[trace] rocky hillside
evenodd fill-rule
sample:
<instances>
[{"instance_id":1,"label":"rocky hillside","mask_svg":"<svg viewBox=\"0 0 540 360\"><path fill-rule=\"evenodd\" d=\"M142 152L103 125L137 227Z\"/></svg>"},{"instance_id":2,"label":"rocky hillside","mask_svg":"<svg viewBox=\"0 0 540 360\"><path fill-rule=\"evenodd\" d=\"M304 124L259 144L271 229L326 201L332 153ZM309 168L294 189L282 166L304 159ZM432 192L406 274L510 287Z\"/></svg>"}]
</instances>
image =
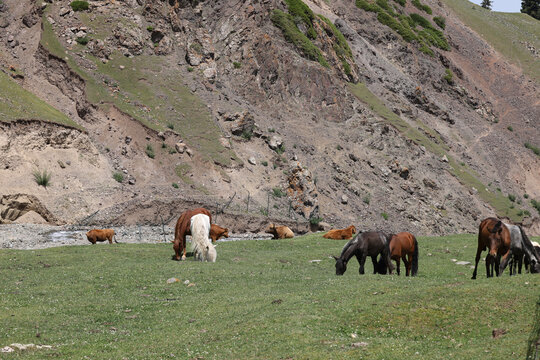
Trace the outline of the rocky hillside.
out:
<instances>
[{"instance_id":1,"label":"rocky hillside","mask_svg":"<svg viewBox=\"0 0 540 360\"><path fill-rule=\"evenodd\" d=\"M476 231L480 218L495 215L523 224L540 236L540 156L540 92L534 64L539 64L538 51L538 22L524 14L510 23L517 36L533 39L511 43L523 51L523 68L473 30L459 9L470 5L464 0L433 1L429 0L331 0L200 1L196 0L56 1L0 0L0 222L48 222L99 225L173 223L184 208L203 204L218 214L218 222L236 231L255 230L249 224L264 224L265 215L305 232L307 225L342 226L353 224L362 229L408 230L423 235ZM46 187L37 184L44 172L51 177Z\"/></svg>"}]
</instances>

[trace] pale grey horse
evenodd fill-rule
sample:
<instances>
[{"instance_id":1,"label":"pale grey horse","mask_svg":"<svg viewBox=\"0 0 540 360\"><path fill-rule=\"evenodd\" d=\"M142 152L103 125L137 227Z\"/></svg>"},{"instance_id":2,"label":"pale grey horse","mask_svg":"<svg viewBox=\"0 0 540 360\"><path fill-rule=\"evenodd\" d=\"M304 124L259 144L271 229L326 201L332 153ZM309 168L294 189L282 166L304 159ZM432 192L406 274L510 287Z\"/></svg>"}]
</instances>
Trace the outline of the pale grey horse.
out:
<instances>
[{"instance_id":1,"label":"pale grey horse","mask_svg":"<svg viewBox=\"0 0 540 360\"><path fill-rule=\"evenodd\" d=\"M511 241L512 259L509 260L510 275L516 275L516 267L519 274L521 273L524 258L526 263L530 264L530 269L531 273L540 273L540 255L536 252L532 243L528 238L521 226L515 225L505 224L510 233Z\"/></svg>"}]
</instances>

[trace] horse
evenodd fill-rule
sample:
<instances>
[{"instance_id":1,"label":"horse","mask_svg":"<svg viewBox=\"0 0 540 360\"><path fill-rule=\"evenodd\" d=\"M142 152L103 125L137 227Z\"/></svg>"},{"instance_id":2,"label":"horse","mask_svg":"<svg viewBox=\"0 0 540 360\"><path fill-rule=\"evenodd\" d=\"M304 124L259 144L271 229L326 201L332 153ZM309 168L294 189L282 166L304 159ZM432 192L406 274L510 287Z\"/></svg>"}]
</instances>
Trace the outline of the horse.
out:
<instances>
[{"instance_id":1,"label":"horse","mask_svg":"<svg viewBox=\"0 0 540 360\"><path fill-rule=\"evenodd\" d=\"M109 244L112 244L113 238L115 243L119 243L118 242L115 237L115 231L112 229L95 229L88 231L86 234L88 241L92 243L92 244L96 244L96 242L103 242L108 240Z\"/></svg>"},{"instance_id":2,"label":"horse","mask_svg":"<svg viewBox=\"0 0 540 360\"><path fill-rule=\"evenodd\" d=\"M195 260L204 261L215 262L217 255L215 248L210 239L210 217L204 214L196 214L191 217L190 222L190 228L193 251Z\"/></svg>"},{"instance_id":3,"label":"horse","mask_svg":"<svg viewBox=\"0 0 540 360\"><path fill-rule=\"evenodd\" d=\"M510 232L511 238L512 259L509 262L510 275L516 274L516 267L519 274L521 274L522 264L525 263L525 267L526 269L530 268L531 273L540 273L540 255L536 250L534 244L530 241L522 227L518 225L513 225L505 224L508 228Z\"/></svg>"},{"instance_id":4,"label":"horse","mask_svg":"<svg viewBox=\"0 0 540 360\"><path fill-rule=\"evenodd\" d=\"M198 208L186 211L181 214L175 226L175 238L173 244L173 248L175 252L173 259L178 260L186 260L186 235L191 235L190 229L191 221L190 223L191 217L197 214L203 214L208 216L211 224L211 214L207 209L203 208Z\"/></svg>"},{"instance_id":5,"label":"horse","mask_svg":"<svg viewBox=\"0 0 540 360\"><path fill-rule=\"evenodd\" d=\"M474 271L473 272L472 279L476 279L478 263L482 252L487 249L489 254L486 257L486 269L487 277L493 277L493 269L495 268L496 275L500 276L512 256L511 242L511 238L509 230L502 222L495 218L490 217L483 220L479 226L477 254L476 254ZM500 260L502 255L503 260L501 264Z\"/></svg>"},{"instance_id":6,"label":"horse","mask_svg":"<svg viewBox=\"0 0 540 360\"><path fill-rule=\"evenodd\" d=\"M291 229L286 226L281 226L271 223L265 231L265 233L268 233L273 234L273 239L278 239L293 238L294 234Z\"/></svg>"},{"instance_id":7,"label":"horse","mask_svg":"<svg viewBox=\"0 0 540 360\"><path fill-rule=\"evenodd\" d=\"M325 238L339 240L347 239L347 240L351 239L356 232L356 228L352 225L344 229L334 229L330 230L324 235L322 236Z\"/></svg>"},{"instance_id":8,"label":"horse","mask_svg":"<svg viewBox=\"0 0 540 360\"><path fill-rule=\"evenodd\" d=\"M400 274L400 259L402 259L405 265L406 271L406 276L416 276L418 269L418 244L416 238L410 232L402 232L390 235L390 240L389 244L390 256L392 260L396 261L396 270L399 277ZM382 256L377 265L377 271L381 274L386 274L386 266Z\"/></svg>"},{"instance_id":9,"label":"horse","mask_svg":"<svg viewBox=\"0 0 540 360\"><path fill-rule=\"evenodd\" d=\"M364 266L367 256L370 256L372 260L375 274L377 269L377 257L380 253L384 260L390 274L392 274L394 267L391 261L390 257L388 236L382 232L376 231L370 231L368 232L363 232L358 234L343 247L340 257L332 256L336 261L336 275L342 275L345 273L348 260L354 255L357 259L360 265L359 274L364 274Z\"/></svg>"}]
</instances>

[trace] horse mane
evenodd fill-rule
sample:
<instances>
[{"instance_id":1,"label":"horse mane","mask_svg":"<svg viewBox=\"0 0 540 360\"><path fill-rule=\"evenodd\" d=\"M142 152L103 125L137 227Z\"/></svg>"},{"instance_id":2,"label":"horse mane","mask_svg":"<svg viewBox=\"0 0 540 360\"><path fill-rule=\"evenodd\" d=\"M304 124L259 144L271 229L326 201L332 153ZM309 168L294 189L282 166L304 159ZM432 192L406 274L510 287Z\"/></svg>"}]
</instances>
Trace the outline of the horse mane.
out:
<instances>
[{"instance_id":1,"label":"horse mane","mask_svg":"<svg viewBox=\"0 0 540 360\"><path fill-rule=\"evenodd\" d=\"M345 259L345 254L349 251L350 251L351 246L355 245L358 243L357 239L361 234L362 233L358 233L355 237L347 242L344 246L340 255L340 258L346 260L344 261L348 261L352 256L353 251L348 258Z\"/></svg>"},{"instance_id":2,"label":"horse mane","mask_svg":"<svg viewBox=\"0 0 540 360\"><path fill-rule=\"evenodd\" d=\"M210 225L209 216L202 214L196 214L191 219L191 231L192 245L194 254L198 253L203 255L203 260L206 260L206 255L208 252L209 246L213 246L209 240Z\"/></svg>"},{"instance_id":3,"label":"horse mane","mask_svg":"<svg viewBox=\"0 0 540 360\"><path fill-rule=\"evenodd\" d=\"M536 260L540 263L540 254L538 254L531 241L526 234L523 228L519 225L517 225L521 233L523 242L526 248L526 250L528 250L533 253L531 254L537 258Z\"/></svg>"}]
</instances>

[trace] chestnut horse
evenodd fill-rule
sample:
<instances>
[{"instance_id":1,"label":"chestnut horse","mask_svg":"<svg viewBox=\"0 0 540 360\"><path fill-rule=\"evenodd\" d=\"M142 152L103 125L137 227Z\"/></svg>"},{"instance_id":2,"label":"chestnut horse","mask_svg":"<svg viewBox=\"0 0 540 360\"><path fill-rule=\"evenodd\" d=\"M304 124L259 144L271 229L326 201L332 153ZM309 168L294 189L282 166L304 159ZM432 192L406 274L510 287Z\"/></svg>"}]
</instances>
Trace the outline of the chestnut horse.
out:
<instances>
[{"instance_id":1,"label":"chestnut horse","mask_svg":"<svg viewBox=\"0 0 540 360\"><path fill-rule=\"evenodd\" d=\"M512 256L511 243L511 238L509 230L502 222L495 218L490 217L483 220L479 225L478 244L475 262L475 267L473 272L472 279L476 279L478 263L480 259L482 251L488 249L488 254L486 257L486 269L487 277L493 277L493 269L495 268L496 275L500 276ZM503 259L502 264L500 261L501 255Z\"/></svg>"},{"instance_id":2,"label":"chestnut horse","mask_svg":"<svg viewBox=\"0 0 540 360\"><path fill-rule=\"evenodd\" d=\"M333 256L336 261L336 275L343 275L346 270L347 263L352 256L355 256L360 264L359 273L364 275L364 266L367 256L370 256L372 260L374 268L374 275L377 271L377 257L380 253L387 268L391 275L394 267L390 260L389 251L388 236L382 232L376 231L371 231L358 234L343 247L340 258Z\"/></svg>"},{"instance_id":3,"label":"chestnut horse","mask_svg":"<svg viewBox=\"0 0 540 360\"><path fill-rule=\"evenodd\" d=\"M197 214L203 214L208 216L211 224L211 214L207 209L203 208L198 208L186 211L181 214L176 224L175 229L175 238L173 244L173 248L175 252L174 260L186 260L186 235L191 235L190 229L191 223L191 217Z\"/></svg>"},{"instance_id":4,"label":"chestnut horse","mask_svg":"<svg viewBox=\"0 0 540 360\"><path fill-rule=\"evenodd\" d=\"M389 246L391 259L396 261L397 273L400 276L400 259L402 259L405 265L406 271L406 276L416 276L418 269L418 259L419 255L418 250L418 244L416 238L410 232L401 232L399 233L390 235L390 239ZM384 259L380 258L378 265L378 272L382 274L386 274L386 266L384 266Z\"/></svg>"}]
</instances>

